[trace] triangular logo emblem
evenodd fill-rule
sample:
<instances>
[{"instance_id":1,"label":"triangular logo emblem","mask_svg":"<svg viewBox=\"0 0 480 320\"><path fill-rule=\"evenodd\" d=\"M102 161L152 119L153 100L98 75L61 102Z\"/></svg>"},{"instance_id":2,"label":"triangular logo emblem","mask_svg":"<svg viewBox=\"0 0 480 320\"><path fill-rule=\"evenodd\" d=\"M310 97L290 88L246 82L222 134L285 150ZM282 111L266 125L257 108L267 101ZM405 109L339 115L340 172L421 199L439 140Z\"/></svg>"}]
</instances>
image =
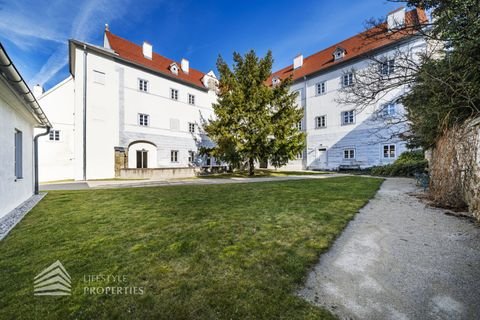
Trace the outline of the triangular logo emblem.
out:
<instances>
[{"instance_id":1,"label":"triangular logo emblem","mask_svg":"<svg viewBox=\"0 0 480 320\"><path fill-rule=\"evenodd\" d=\"M37 275L34 279L34 295L70 295L71 289L71 277L61 263L58 260L52 264Z\"/></svg>"}]
</instances>

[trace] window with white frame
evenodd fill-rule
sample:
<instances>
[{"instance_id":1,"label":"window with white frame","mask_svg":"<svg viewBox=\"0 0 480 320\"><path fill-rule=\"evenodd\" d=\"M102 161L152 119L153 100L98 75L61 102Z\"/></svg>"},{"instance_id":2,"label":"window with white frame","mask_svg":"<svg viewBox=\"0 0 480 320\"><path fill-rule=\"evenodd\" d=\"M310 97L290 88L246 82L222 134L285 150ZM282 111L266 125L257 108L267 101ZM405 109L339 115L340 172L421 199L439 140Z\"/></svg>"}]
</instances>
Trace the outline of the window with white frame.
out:
<instances>
[{"instance_id":1,"label":"window with white frame","mask_svg":"<svg viewBox=\"0 0 480 320\"><path fill-rule=\"evenodd\" d=\"M193 151L188 151L188 159L189 163L193 163L195 160L195 152Z\"/></svg>"},{"instance_id":2,"label":"window with white frame","mask_svg":"<svg viewBox=\"0 0 480 320\"><path fill-rule=\"evenodd\" d=\"M188 94L188 103L192 105L195 105L195 96L191 94Z\"/></svg>"},{"instance_id":3,"label":"window with white frame","mask_svg":"<svg viewBox=\"0 0 480 320\"><path fill-rule=\"evenodd\" d=\"M389 104L385 104L382 109L382 115L385 117L387 117L395 115L396 111L396 107L394 103L387 103Z\"/></svg>"},{"instance_id":4,"label":"window with white frame","mask_svg":"<svg viewBox=\"0 0 480 320\"><path fill-rule=\"evenodd\" d=\"M322 95L326 93L326 83L325 81L323 82L317 83L316 86L316 94L318 95Z\"/></svg>"},{"instance_id":5,"label":"window with white frame","mask_svg":"<svg viewBox=\"0 0 480 320\"><path fill-rule=\"evenodd\" d=\"M139 79L138 82L139 90L144 92L148 92L148 81L144 79Z\"/></svg>"},{"instance_id":6,"label":"window with white frame","mask_svg":"<svg viewBox=\"0 0 480 320\"><path fill-rule=\"evenodd\" d=\"M297 122L295 126L296 126L297 130L302 131L303 129L303 119L301 120L298 122Z\"/></svg>"},{"instance_id":7,"label":"window with white frame","mask_svg":"<svg viewBox=\"0 0 480 320\"><path fill-rule=\"evenodd\" d=\"M355 149L353 148L347 148L345 149L344 150L343 155L343 159L355 159L356 155L355 154Z\"/></svg>"},{"instance_id":8,"label":"window with white frame","mask_svg":"<svg viewBox=\"0 0 480 320\"><path fill-rule=\"evenodd\" d=\"M141 126L149 126L149 115L147 114L140 114L142 113L138 114L138 124Z\"/></svg>"},{"instance_id":9,"label":"window with white frame","mask_svg":"<svg viewBox=\"0 0 480 320\"><path fill-rule=\"evenodd\" d=\"M15 130L14 137L14 164L15 176L18 180L23 178L23 136L22 131L18 130Z\"/></svg>"},{"instance_id":10,"label":"window with white frame","mask_svg":"<svg viewBox=\"0 0 480 320\"><path fill-rule=\"evenodd\" d=\"M49 140L52 141L60 141L60 130L51 130L49 134Z\"/></svg>"},{"instance_id":11,"label":"window with white frame","mask_svg":"<svg viewBox=\"0 0 480 320\"><path fill-rule=\"evenodd\" d=\"M345 73L342 77L342 83L343 87L345 87L353 85L354 81L354 77L352 72L348 72L350 73Z\"/></svg>"},{"instance_id":12,"label":"window with white frame","mask_svg":"<svg viewBox=\"0 0 480 320\"><path fill-rule=\"evenodd\" d=\"M299 159L303 159L303 151L301 152L299 152L296 157L296 159L301 160Z\"/></svg>"},{"instance_id":13,"label":"window with white frame","mask_svg":"<svg viewBox=\"0 0 480 320\"><path fill-rule=\"evenodd\" d=\"M326 117L327 116L323 115L315 118L315 128L326 128Z\"/></svg>"},{"instance_id":14,"label":"window with white frame","mask_svg":"<svg viewBox=\"0 0 480 320\"><path fill-rule=\"evenodd\" d=\"M355 123L355 112L354 110L350 110L348 111L344 111L341 113L342 121L342 125L352 124Z\"/></svg>"},{"instance_id":15,"label":"window with white frame","mask_svg":"<svg viewBox=\"0 0 480 320\"><path fill-rule=\"evenodd\" d=\"M394 144L386 144L388 145L383 145L383 157L386 158L395 158L396 156L396 145Z\"/></svg>"},{"instance_id":16,"label":"window with white frame","mask_svg":"<svg viewBox=\"0 0 480 320\"><path fill-rule=\"evenodd\" d=\"M188 125L188 129L190 133L195 133L196 126L195 123L189 123Z\"/></svg>"},{"instance_id":17,"label":"window with white frame","mask_svg":"<svg viewBox=\"0 0 480 320\"><path fill-rule=\"evenodd\" d=\"M388 59L390 60L386 60L380 64L380 71L381 75L386 76L390 75L390 74L394 73L395 69L395 60L393 59Z\"/></svg>"},{"instance_id":18,"label":"window with white frame","mask_svg":"<svg viewBox=\"0 0 480 320\"><path fill-rule=\"evenodd\" d=\"M179 151L177 150L171 150L171 162L178 162L178 155Z\"/></svg>"},{"instance_id":19,"label":"window with white frame","mask_svg":"<svg viewBox=\"0 0 480 320\"><path fill-rule=\"evenodd\" d=\"M170 95L171 99L176 100L178 100L178 90L176 89L170 89Z\"/></svg>"}]
</instances>

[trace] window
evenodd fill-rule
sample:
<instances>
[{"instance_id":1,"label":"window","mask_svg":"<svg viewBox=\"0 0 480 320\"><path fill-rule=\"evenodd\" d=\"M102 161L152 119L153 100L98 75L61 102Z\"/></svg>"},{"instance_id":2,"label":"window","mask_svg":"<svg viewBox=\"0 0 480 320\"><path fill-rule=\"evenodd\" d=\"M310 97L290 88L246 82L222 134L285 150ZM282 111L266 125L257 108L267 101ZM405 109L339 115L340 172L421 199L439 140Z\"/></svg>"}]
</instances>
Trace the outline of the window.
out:
<instances>
[{"instance_id":1,"label":"window","mask_svg":"<svg viewBox=\"0 0 480 320\"><path fill-rule=\"evenodd\" d=\"M60 141L60 130L51 130L49 134L49 140L52 141Z\"/></svg>"},{"instance_id":2,"label":"window","mask_svg":"<svg viewBox=\"0 0 480 320\"><path fill-rule=\"evenodd\" d=\"M319 116L315 118L315 127L318 128L325 128L326 126L326 117L324 114L323 116Z\"/></svg>"},{"instance_id":3,"label":"window","mask_svg":"<svg viewBox=\"0 0 480 320\"><path fill-rule=\"evenodd\" d=\"M193 163L195 160L195 152L193 151L189 151L188 154L188 159L189 163Z\"/></svg>"},{"instance_id":4,"label":"window","mask_svg":"<svg viewBox=\"0 0 480 320\"><path fill-rule=\"evenodd\" d=\"M393 144L383 145L383 157L386 158L395 158L396 154L396 146Z\"/></svg>"},{"instance_id":5,"label":"window","mask_svg":"<svg viewBox=\"0 0 480 320\"><path fill-rule=\"evenodd\" d=\"M171 99L176 100L178 100L178 90L174 89L171 89L171 96L170 94Z\"/></svg>"},{"instance_id":6,"label":"window","mask_svg":"<svg viewBox=\"0 0 480 320\"><path fill-rule=\"evenodd\" d=\"M343 159L355 159L355 149L353 148L347 148L349 149L344 149Z\"/></svg>"},{"instance_id":7,"label":"window","mask_svg":"<svg viewBox=\"0 0 480 320\"><path fill-rule=\"evenodd\" d=\"M190 133L195 133L195 123L190 123L188 124L189 130Z\"/></svg>"},{"instance_id":8,"label":"window","mask_svg":"<svg viewBox=\"0 0 480 320\"><path fill-rule=\"evenodd\" d=\"M140 150L137 150L136 152L137 168L148 168L148 151L144 149Z\"/></svg>"},{"instance_id":9,"label":"window","mask_svg":"<svg viewBox=\"0 0 480 320\"><path fill-rule=\"evenodd\" d=\"M171 162L178 162L178 151L176 150L171 150Z\"/></svg>"},{"instance_id":10,"label":"window","mask_svg":"<svg viewBox=\"0 0 480 320\"><path fill-rule=\"evenodd\" d=\"M143 79L139 79L139 90L144 92L148 92L148 81Z\"/></svg>"},{"instance_id":11,"label":"window","mask_svg":"<svg viewBox=\"0 0 480 320\"><path fill-rule=\"evenodd\" d=\"M102 84L102 85L105 84L105 73L101 72L102 71L93 70L93 80L95 83Z\"/></svg>"},{"instance_id":12,"label":"window","mask_svg":"<svg viewBox=\"0 0 480 320\"><path fill-rule=\"evenodd\" d=\"M326 93L326 83L324 82L320 82L322 83L317 83L316 86L316 94L318 95L322 95Z\"/></svg>"},{"instance_id":13,"label":"window","mask_svg":"<svg viewBox=\"0 0 480 320\"><path fill-rule=\"evenodd\" d=\"M139 114L138 117L138 124L141 126L149 126L149 115L147 114Z\"/></svg>"},{"instance_id":14,"label":"window","mask_svg":"<svg viewBox=\"0 0 480 320\"><path fill-rule=\"evenodd\" d=\"M353 85L353 79L354 81L353 74L353 73L349 72L351 73L347 73L342 76L342 83L343 87L345 87Z\"/></svg>"},{"instance_id":15,"label":"window","mask_svg":"<svg viewBox=\"0 0 480 320\"><path fill-rule=\"evenodd\" d=\"M382 109L382 115L385 117L387 117L395 115L396 111L395 104L393 103L389 103L385 105L384 105Z\"/></svg>"},{"instance_id":16,"label":"window","mask_svg":"<svg viewBox=\"0 0 480 320\"><path fill-rule=\"evenodd\" d=\"M188 103L192 105L195 105L195 96L191 94L188 94Z\"/></svg>"},{"instance_id":17,"label":"window","mask_svg":"<svg viewBox=\"0 0 480 320\"><path fill-rule=\"evenodd\" d=\"M301 160L299 159L303 159L303 152L299 152L296 157L296 159Z\"/></svg>"},{"instance_id":18,"label":"window","mask_svg":"<svg viewBox=\"0 0 480 320\"><path fill-rule=\"evenodd\" d=\"M380 71L381 75L387 76L393 73L394 73L395 67L395 61L394 59L390 59L385 61L380 64Z\"/></svg>"},{"instance_id":19,"label":"window","mask_svg":"<svg viewBox=\"0 0 480 320\"><path fill-rule=\"evenodd\" d=\"M303 119L301 120L300 121L296 123L295 128L296 126L297 130L302 131L303 129Z\"/></svg>"},{"instance_id":20,"label":"window","mask_svg":"<svg viewBox=\"0 0 480 320\"><path fill-rule=\"evenodd\" d=\"M354 110L349 110L351 111L345 111L341 113L342 119L342 125L353 124L355 121L355 117Z\"/></svg>"},{"instance_id":21,"label":"window","mask_svg":"<svg viewBox=\"0 0 480 320\"><path fill-rule=\"evenodd\" d=\"M18 180L19 179L23 178L23 137L22 132L23 131L15 130L14 138L15 156L14 168L15 172L15 176Z\"/></svg>"}]
</instances>

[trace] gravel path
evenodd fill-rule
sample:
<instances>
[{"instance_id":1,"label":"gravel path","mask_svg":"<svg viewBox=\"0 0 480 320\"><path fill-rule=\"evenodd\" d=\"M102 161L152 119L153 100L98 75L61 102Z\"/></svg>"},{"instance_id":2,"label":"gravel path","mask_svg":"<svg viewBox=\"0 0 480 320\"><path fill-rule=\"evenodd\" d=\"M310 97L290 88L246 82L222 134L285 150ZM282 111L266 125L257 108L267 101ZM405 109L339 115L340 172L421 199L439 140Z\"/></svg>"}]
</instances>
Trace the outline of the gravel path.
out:
<instances>
[{"instance_id":1,"label":"gravel path","mask_svg":"<svg viewBox=\"0 0 480 320\"><path fill-rule=\"evenodd\" d=\"M0 241L8 235L8 234L23 217L41 200L42 200L46 193L42 193L37 195L34 195L4 216L4 217L0 218Z\"/></svg>"},{"instance_id":2,"label":"gravel path","mask_svg":"<svg viewBox=\"0 0 480 320\"><path fill-rule=\"evenodd\" d=\"M342 319L480 319L480 228L475 222L443 214L445 210L429 207L408 193L418 191L411 179L386 179L377 195L360 212L344 231L327 253L322 256L318 264L308 277L305 287L298 294L314 304L328 308Z\"/></svg>"}]
</instances>

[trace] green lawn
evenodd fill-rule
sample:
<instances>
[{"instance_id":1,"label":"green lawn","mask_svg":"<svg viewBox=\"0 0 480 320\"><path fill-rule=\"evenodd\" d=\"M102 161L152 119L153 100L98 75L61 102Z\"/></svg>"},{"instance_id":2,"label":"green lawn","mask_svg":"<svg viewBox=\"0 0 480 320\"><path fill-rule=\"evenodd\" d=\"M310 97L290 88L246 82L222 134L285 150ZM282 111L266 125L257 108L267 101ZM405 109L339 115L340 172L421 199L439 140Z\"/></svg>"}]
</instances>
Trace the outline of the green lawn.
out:
<instances>
[{"instance_id":1,"label":"green lawn","mask_svg":"<svg viewBox=\"0 0 480 320\"><path fill-rule=\"evenodd\" d=\"M306 170L298 171L287 171L263 169L256 169L254 176L249 176L248 171L236 171L232 173L228 173L208 174L198 176L198 178L224 178L247 177L251 178L266 177L277 177L290 176L295 175L293 176L316 175L323 175L328 174L331 172L319 171L304 171Z\"/></svg>"},{"instance_id":2,"label":"green lawn","mask_svg":"<svg viewBox=\"0 0 480 320\"><path fill-rule=\"evenodd\" d=\"M0 319L100 319L105 318L136 319L328 319L332 317L328 312L314 307L295 296L295 292L302 284L309 270L358 210L374 195L382 180L374 178L343 177L327 179L238 184L50 192L0 244ZM72 278L72 296L33 296L33 277L58 259L61 261ZM117 286L144 287L144 295L84 295L85 286L105 287L118 285L113 282L86 283L84 277L89 275L122 275L127 279Z\"/></svg>"}]
</instances>

